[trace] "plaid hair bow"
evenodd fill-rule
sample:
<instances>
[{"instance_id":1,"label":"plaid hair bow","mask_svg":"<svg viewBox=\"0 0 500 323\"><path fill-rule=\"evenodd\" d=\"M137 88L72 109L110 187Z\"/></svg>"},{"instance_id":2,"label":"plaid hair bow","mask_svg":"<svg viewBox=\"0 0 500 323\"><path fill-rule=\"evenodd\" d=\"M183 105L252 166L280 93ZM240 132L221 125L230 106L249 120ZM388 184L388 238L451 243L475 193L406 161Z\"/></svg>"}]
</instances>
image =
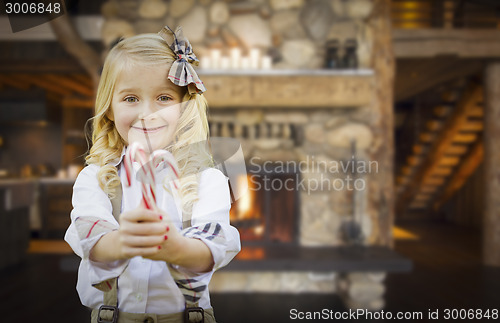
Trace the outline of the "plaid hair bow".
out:
<instances>
[{"instance_id":1,"label":"plaid hair bow","mask_svg":"<svg viewBox=\"0 0 500 323\"><path fill-rule=\"evenodd\" d=\"M196 93L200 94L206 91L206 89L203 83L200 79L193 66L198 66L199 61L193 51L188 39L184 37L181 27L177 27L176 31L174 32L166 25L158 34L165 40L176 56L177 58L173 63L168 74L168 78L175 84L179 86L188 86L189 95Z\"/></svg>"}]
</instances>

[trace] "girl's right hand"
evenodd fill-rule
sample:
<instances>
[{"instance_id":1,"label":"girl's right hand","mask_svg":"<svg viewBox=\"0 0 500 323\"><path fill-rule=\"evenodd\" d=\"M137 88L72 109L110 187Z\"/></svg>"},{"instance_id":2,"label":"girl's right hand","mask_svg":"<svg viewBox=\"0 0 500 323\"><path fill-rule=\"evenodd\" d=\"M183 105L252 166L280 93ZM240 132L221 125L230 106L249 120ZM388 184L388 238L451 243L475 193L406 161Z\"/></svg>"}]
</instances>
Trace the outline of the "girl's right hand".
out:
<instances>
[{"instance_id":1,"label":"girl's right hand","mask_svg":"<svg viewBox=\"0 0 500 323\"><path fill-rule=\"evenodd\" d=\"M146 257L155 255L160 249L160 245L164 242L167 229L166 223L162 221L163 217L159 211L149 210L145 208L141 205L136 209L122 213L119 219L120 226L118 232L119 258L126 259L138 256Z\"/></svg>"}]
</instances>

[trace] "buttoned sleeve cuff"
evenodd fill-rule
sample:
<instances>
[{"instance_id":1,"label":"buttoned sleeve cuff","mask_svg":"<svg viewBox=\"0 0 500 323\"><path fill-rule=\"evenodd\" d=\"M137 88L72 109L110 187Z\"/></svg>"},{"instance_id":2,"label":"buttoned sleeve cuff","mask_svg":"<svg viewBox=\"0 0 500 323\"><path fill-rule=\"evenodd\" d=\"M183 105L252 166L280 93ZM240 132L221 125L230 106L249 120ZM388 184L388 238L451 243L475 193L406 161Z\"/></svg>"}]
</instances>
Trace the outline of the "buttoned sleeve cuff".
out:
<instances>
[{"instance_id":1,"label":"buttoned sleeve cuff","mask_svg":"<svg viewBox=\"0 0 500 323\"><path fill-rule=\"evenodd\" d=\"M217 223L206 223L202 225L186 229L181 232L184 236L191 238L198 239L205 243L211 252L214 263L213 270L217 270L227 265L236 255L241 249L238 231L230 225Z\"/></svg>"}]
</instances>

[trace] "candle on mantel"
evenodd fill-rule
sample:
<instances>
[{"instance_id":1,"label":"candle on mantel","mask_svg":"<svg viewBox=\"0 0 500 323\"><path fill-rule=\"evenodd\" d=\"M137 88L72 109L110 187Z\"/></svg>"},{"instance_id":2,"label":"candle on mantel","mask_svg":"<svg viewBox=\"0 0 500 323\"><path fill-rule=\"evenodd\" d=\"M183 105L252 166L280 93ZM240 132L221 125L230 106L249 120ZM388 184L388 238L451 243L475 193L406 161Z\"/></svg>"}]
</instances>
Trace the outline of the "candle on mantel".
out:
<instances>
[{"instance_id":1,"label":"candle on mantel","mask_svg":"<svg viewBox=\"0 0 500 323\"><path fill-rule=\"evenodd\" d=\"M259 68L260 54L260 50L255 48L252 48L250 51L250 56L249 61L251 70L252 69L257 69Z\"/></svg>"},{"instance_id":2,"label":"candle on mantel","mask_svg":"<svg viewBox=\"0 0 500 323\"><path fill-rule=\"evenodd\" d=\"M221 62L221 54L220 50L216 49L212 49L210 52L211 66L211 68L216 69L220 67Z\"/></svg>"},{"instance_id":3,"label":"candle on mantel","mask_svg":"<svg viewBox=\"0 0 500 323\"><path fill-rule=\"evenodd\" d=\"M224 56L220 58L220 63L219 68L223 70L225 70L230 69L231 65L230 58L226 56Z\"/></svg>"},{"instance_id":4,"label":"candle on mantel","mask_svg":"<svg viewBox=\"0 0 500 323\"><path fill-rule=\"evenodd\" d=\"M246 70L251 69L251 65L250 58L246 56L241 58L241 69Z\"/></svg>"},{"instance_id":5,"label":"candle on mantel","mask_svg":"<svg viewBox=\"0 0 500 323\"><path fill-rule=\"evenodd\" d=\"M212 67L211 60L212 62L211 57L207 56L204 56L200 58L200 68L205 69L211 69Z\"/></svg>"},{"instance_id":6,"label":"candle on mantel","mask_svg":"<svg viewBox=\"0 0 500 323\"><path fill-rule=\"evenodd\" d=\"M241 50L238 48L232 48L230 51L230 65L231 69L238 69L240 68L241 60Z\"/></svg>"},{"instance_id":7,"label":"candle on mantel","mask_svg":"<svg viewBox=\"0 0 500 323\"><path fill-rule=\"evenodd\" d=\"M266 70L270 70L272 67L272 58L270 56L266 55L264 56L262 56L261 63L261 69Z\"/></svg>"}]
</instances>

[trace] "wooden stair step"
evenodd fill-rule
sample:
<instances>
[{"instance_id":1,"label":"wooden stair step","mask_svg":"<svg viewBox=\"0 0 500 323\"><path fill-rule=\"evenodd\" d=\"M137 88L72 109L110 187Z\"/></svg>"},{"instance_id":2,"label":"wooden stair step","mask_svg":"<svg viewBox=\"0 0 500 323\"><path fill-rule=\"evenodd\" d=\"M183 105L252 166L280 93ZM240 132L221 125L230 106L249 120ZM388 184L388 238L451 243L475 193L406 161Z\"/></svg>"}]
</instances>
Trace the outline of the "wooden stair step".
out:
<instances>
[{"instance_id":1,"label":"wooden stair step","mask_svg":"<svg viewBox=\"0 0 500 323\"><path fill-rule=\"evenodd\" d=\"M465 145L458 144L454 144L447 147L446 152L447 155L462 155L466 153L468 149L469 148Z\"/></svg>"},{"instance_id":2,"label":"wooden stair step","mask_svg":"<svg viewBox=\"0 0 500 323\"><path fill-rule=\"evenodd\" d=\"M468 144L472 143L476 141L478 136L477 135L476 133L466 133L460 132L454 135L453 142L456 143L461 143Z\"/></svg>"},{"instance_id":3,"label":"wooden stair step","mask_svg":"<svg viewBox=\"0 0 500 323\"><path fill-rule=\"evenodd\" d=\"M434 193L441 187L437 186L429 185L425 185L420 187L420 192L425 193L430 193L428 194Z\"/></svg>"},{"instance_id":4,"label":"wooden stair step","mask_svg":"<svg viewBox=\"0 0 500 323\"><path fill-rule=\"evenodd\" d=\"M432 172L432 174L439 176L449 176L451 173L452 175L453 170L451 167L443 166L438 166L440 167L435 167Z\"/></svg>"},{"instance_id":5,"label":"wooden stair step","mask_svg":"<svg viewBox=\"0 0 500 323\"><path fill-rule=\"evenodd\" d=\"M444 166L456 166L460 161L460 157L454 156L445 156L439 160L439 167Z\"/></svg>"},{"instance_id":6,"label":"wooden stair step","mask_svg":"<svg viewBox=\"0 0 500 323\"><path fill-rule=\"evenodd\" d=\"M471 132L476 131L478 132L483 130L484 124L481 120L469 120L464 124L462 125L461 130L463 131L467 131Z\"/></svg>"},{"instance_id":7,"label":"wooden stair step","mask_svg":"<svg viewBox=\"0 0 500 323\"><path fill-rule=\"evenodd\" d=\"M445 179L442 177L431 176L423 180L423 185L433 185L440 186L444 184L445 183Z\"/></svg>"}]
</instances>

